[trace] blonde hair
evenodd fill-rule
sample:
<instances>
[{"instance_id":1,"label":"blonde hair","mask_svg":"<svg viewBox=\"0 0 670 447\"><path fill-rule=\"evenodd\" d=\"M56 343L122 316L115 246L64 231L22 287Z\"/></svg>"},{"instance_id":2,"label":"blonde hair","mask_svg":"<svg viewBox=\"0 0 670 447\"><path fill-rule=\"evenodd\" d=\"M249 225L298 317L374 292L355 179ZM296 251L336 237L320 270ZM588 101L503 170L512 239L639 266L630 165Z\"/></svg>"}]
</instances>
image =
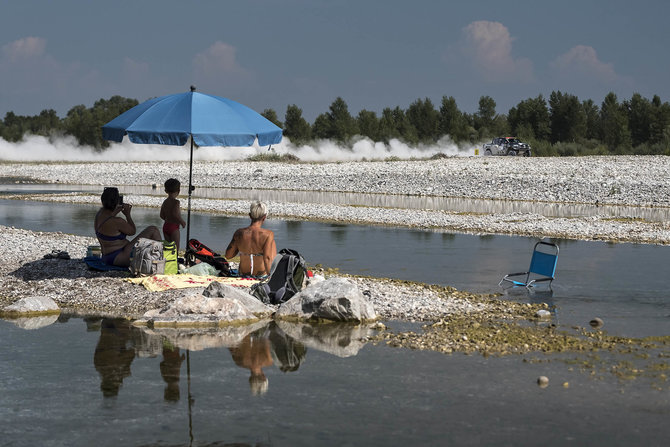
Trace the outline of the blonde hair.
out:
<instances>
[{"instance_id":1,"label":"blonde hair","mask_svg":"<svg viewBox=\"0 0 670 447\"><path fill-rule=\"evenodd\" d=\"M262 202L257 200L251 203L250 210L250 216L253 221L257 221L268 215L267 214L267 206Z\"/></svg>"}]
</instances>

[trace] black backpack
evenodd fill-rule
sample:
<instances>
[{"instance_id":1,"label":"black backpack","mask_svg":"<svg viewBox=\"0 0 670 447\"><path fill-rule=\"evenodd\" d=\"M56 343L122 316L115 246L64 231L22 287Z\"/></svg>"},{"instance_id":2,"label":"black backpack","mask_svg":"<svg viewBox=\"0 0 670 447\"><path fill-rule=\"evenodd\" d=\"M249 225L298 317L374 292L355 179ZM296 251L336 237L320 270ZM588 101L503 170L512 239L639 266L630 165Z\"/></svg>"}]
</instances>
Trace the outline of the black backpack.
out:
<instances>
[{"instance_id":1,"label":"black backpack","mask_svg":"<svg viewBox=\"0 0 670 447\"><path fill-rule=\"evenodd\" d=\"M303 288L303 284L306 276L306 271L305 260L297 251L290 249L281 249L276 257L273 261L269 277L266 281L255 284L251 287L251 294L266 304L279 304L288 300Z\"/></svg>"}]
</instances>

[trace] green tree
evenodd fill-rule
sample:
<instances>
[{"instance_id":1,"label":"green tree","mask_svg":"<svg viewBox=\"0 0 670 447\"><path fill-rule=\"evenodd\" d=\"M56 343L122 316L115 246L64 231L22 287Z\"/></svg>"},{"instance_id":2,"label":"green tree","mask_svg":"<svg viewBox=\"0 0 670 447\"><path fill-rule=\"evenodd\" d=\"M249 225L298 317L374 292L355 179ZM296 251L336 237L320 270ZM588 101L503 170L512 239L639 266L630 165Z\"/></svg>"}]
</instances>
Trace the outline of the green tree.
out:
<instances>
[{"instance_id":1,"label":"green tree","mask_svg":"<svg viewBox=\"0 0 670 447\"><path fill-rule=\"evenodd\" d=\"M350 114L346 102L339 96L331 105L328 113L327 113L329 132L328 138L334 139L341 143L347 142L352 137L358 133L358 131L355 119Z\"/></svg>"},{"instance_id":2,"label":"green tree","mask_svg":"<svg viewBox=\"0 0 670 447\"><path fill-rule=\"evenodd\" d=\"M582 102L582 108L585 118L586 127L585 136L587 139L594 140L598 138L599 134L599 107L595 104L593 100L589 99Z\"/></svg>"},{"instance_id":3,"label":"green tree","mask_svg":"<svg viewBox=\"0 0 670 447\"><path fill-rule=\"evenodd\" d=\"M538 140L547 140L550 133L550 125L549 112L546 101L541 94L536 98L530 98L519 103L516 107L512 107L508 113L508 121L511 133L523 138L530 138Z\"/></svg>"},{"instance_id":4,"label":"green tree","mask_svg":"<svg viewBox=\"0 0 670 447\"><path fill-rule=\"evenodd\" d=\"M356 119L358 128L361 135L369 138L375 142L380 141L380 124L375 112L363 109L359 113Z\"/></svg>"},{"instance_id":5,"label":"green tree","mask_svg":"<svg viewBox=\"0 0 670 447\"><path fill-rule=\"evenodd\" d=\"M138 104L137 100L123 97L116 95L107 100L102 98L95 102L93 108L87 108L83 105L79 105L75 106L69 110L66 117L63 121L63 126L66 133L75 137L81 145L89 145L96 148L105 148L109 146L109 142L102 139L102 126L124 112Z\"/></svg>"},{"instance_id":6,"label":"green tree","mask_svg":"<svg viewBox=\"0 0 670 447\"><path fill-rule=\"evenodd\" d=\"M24 127L25 117L19 116L15 114L11 111L8 111L5 116L2 129L2 138L9 142L15 142L19 141L23 138L24 132Z\"/></svg>"},{"instance_id":7,"label":"green tree","mask_svg":"<svg viewBox=\"0 0 670 447\"><path fill-rule=\"evenodd\" d=\"M302 116L302 110L294 104L287 106L285 117L285 125L283 134L295 144L300 145L304 144L311 140L311 128L309 124Z\"/></svg>"},{"instance_id":8,"label":"green tree","mask_svg":"<svg viewBox=\"0 0 670 447\"><path fill-rule=\"evenodd\" d=\"M423 100L419 99L410 105L406 113L407 118L416 131L416 135L419 141L424 142L436 142L439 137L439 114L435 109L433 104L428 97Z\"/></svg>"},{"instance_id":9,"label":"green tree","mask_svg":"<svg viewBox=\"0 0 670 447\"><path fill-rule=\"evenodd\" d=\"M330 126L330 119L326 113L321 113L323 114L318 115L314 122L312 126L312 137L319 139L328 139L332 137L332 132Z\"/></svg>"},{"instance_id":10,"label":"green tree","mask_svg":"<svg viewBox=\"0 0 670 447\"><path fill-rule=\"evenodd\" d=\"M631 147L631 139L626 111L618 102L616 95L610 91L606 96L601 106L600 113L600 123L599 127L601 140L607 147L610 152L617 150L627 149Z\"/></svg>"},{"instance_id":11,"label":"green tree","mask_svg":"<svg viewBox=\"0 0 670 447\"><path fill-rule=\"evenodd\" d=\"M651 104L653 117L650 130L650 143L654 144L658 144L668 140L668 134L670 131L670 105L666 102L661 102L660 96L656 95L652 98Z\"/></svg>"},{"instance_id":12,"label":"green tree","mask_svg":"<svg viewBox=\"0 0 670 447\"><path fill-rule=\"evenodd\" d=\"M634 147L649 142L651 135L651 130L654 117L652 105L648 99L644 98L638 93L634 93L629 101L624 101L623 106L627 112L631 138L631 142Z\"/></svg>"},{"instance_id":13,"label":"green tree","mask_svg":"<svg viewBox=\"0 0 670 447\"><path fill-rule=\"evenodd\" d=\"M451 96L449 97L443 96L439 113L439 132L440 136L449 135L452 140L456 142L463 141L469 139L469 128L467 120L463 113L459 110L455 99Z\"/></svg>"},{"instance_id":14,"label":"green tree","mask_svg":"<svg viewBox=\"0 0 670 447\"><path fill-rule=\"evenodd\" d=\"M549 100L550 109L551 143L562 142L574 142L585 137L587 128L586 117L582 105L576 96L568 94L564 94L559 91L552 91Z\"/></svg>"},{"instance_id":15,"label":"green tree","mask_svg":"<svg viewBox=\"0 0 670 447\"><path fill-rule=\"evenodd\" d=\"M387 144L388 144L391 139L400 139L401 135L399 131L396 126L393 110L390 108L384 108L381 116L379 120L379 140Z\"/></svg>"},{"instance_id":16,"label":"green tree","mask_svg":"<svg viewBox=\"0 0 670 447\"><path fill-rule=\"evenodd\" d=\"M271 108L267 108L260 114L264 117L280 128L283 128L283 124L278 118L277 114L275 110Z\"/></svg>"},{"instance_id":17,"label":"green tree","mask_svg":"<svg viewBox=\"0 0 670 447\"><path fill-rule=\"evenodd\" d=\"M496 102L489 96L482 96L479 100L479 107L474 117L474 124L480 138L490 137L497 133L494 127L494 120L496 116Z\"/></svg>"}]
</instances>

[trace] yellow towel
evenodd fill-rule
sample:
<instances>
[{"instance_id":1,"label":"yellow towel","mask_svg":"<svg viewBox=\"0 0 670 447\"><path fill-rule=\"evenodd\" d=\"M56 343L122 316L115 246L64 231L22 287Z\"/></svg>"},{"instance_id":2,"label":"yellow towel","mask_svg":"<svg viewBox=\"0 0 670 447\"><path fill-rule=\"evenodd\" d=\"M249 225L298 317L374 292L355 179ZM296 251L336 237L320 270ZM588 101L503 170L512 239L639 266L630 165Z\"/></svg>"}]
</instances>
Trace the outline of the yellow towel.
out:
<instances>
[{"instance_id":1,"label":"yellow towel","mask_svg":"<svg viewBox=\"0 0 670 447\"><path fill-rule=\"evenodd\" d=\"M250 278L229 277L207 276L202 276L187 274L180 274L176 275L156 275L147 277L129 278L125 278L125 280L135 284L140 284L150 291L160 291L183 288L194 287L206 287L214 281L238 287L249 287L260 281Z\"/></svg>"}]
</instances>

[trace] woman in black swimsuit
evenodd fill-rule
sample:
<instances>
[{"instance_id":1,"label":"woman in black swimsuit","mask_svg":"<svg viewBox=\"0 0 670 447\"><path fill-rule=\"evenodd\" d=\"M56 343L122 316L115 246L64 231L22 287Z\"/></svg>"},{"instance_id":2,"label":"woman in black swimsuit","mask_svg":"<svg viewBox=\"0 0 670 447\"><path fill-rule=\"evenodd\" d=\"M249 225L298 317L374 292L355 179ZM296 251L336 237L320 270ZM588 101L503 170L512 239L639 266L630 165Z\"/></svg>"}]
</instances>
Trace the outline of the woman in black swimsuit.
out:
<instances>
[{"instance_id":1,"label":"woman in black swimsuit","mask_svg":"<svg viewBox=\"0 0 670 447\"><path fill-rule=\"evenodd\" d=\"M123 204L118 189L114 187L109 187L104 189L101 197L102 207L96 215L94 222L95 233L101 246L102 260L105 264L127 267L130 263L130 256L132 249L139 238L147 238L155 240L161 240L160 230L155 226L150 226L146 228L129 242L126 237L136 234L136 227L131 216L132 204ZM118 217L119 213L123 214L126 218Z\"/></svg>"}]
</instances>

